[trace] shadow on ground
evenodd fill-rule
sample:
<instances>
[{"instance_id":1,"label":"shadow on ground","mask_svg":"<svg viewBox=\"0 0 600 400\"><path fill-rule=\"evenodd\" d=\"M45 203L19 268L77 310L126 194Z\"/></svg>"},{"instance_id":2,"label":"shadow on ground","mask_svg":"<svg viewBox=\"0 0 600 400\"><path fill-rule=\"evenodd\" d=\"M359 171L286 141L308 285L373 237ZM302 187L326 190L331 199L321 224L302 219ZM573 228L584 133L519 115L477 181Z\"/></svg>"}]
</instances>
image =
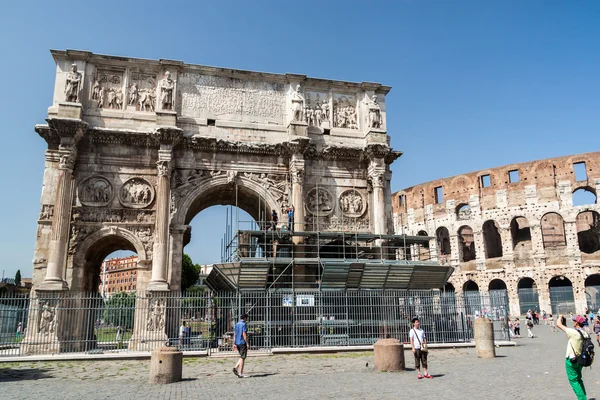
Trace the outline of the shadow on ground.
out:
<instances>
[{"instance_id":1,"label":"shadow on ground","mask_svg":"<svg viewBox=\"0 0 600 400\"><path fill-rule=\"evenodd\" d=\"M25 380L35 380L53 378L53 376L48 374L48 369L33 368L29 369L13 369L9 368L7 369L0 369L0 382L22 381Z\"/></svg>"}]
</instances>

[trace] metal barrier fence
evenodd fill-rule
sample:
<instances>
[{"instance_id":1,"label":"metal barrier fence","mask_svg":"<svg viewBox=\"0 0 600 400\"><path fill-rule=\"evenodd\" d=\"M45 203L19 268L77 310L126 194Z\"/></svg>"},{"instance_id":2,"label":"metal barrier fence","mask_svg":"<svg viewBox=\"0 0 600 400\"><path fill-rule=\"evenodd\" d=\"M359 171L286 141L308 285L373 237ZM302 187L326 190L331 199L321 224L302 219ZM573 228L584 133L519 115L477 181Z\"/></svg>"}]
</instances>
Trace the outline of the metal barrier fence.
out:
<instances>
[{"instance_id":1,"label":"metal barrier fence","mask_svg":"<svg viewBox=\"0 0 600 400\"><path fill-rule=\"evenodd\" d=\"M210 353L232 352L233 327L242 312L248 312L249 343L251 351L269 352L273 348L296 347L369 345L382 338L396 338L407 343L412 317L418 316L430 343L467 342L473 340L473 323L478 316L486 316L494 321L495 338L509 340L507 321L508 299L504 290L486 293L468 292L463 296L437 290L424 291L382 290L278 290L238 292L171 293L151 297L144 294L117 294L105 300L96 294L77 294L67 293L43 297L16 295L0 298L0 356L57 353L85 352L90 353L148 351L166 342L185 351L204 350Z\"/></svg>"}]
</instances>

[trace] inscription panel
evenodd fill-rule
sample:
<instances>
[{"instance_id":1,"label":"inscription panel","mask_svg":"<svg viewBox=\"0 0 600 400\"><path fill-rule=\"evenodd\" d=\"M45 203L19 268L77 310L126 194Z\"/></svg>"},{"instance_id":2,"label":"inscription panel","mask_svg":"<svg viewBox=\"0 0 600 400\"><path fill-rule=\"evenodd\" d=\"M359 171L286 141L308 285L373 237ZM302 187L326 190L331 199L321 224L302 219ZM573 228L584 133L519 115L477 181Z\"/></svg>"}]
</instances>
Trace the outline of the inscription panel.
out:
<instances>
[{"instance_id":1,"label":"inscription panel","mask_svg":"<svg viewBox=\"0 0 600 400\"><path fill-rule=\"evenodd\" d=\"M284 84L253 81L234 78L220 77L190 73L181 73L178 84L181 92L181 116L219 118L234 120L242 119L247 121L268 122L283 124L285 115L285 104L286 96Z\"/></svg>"}]
</instances>

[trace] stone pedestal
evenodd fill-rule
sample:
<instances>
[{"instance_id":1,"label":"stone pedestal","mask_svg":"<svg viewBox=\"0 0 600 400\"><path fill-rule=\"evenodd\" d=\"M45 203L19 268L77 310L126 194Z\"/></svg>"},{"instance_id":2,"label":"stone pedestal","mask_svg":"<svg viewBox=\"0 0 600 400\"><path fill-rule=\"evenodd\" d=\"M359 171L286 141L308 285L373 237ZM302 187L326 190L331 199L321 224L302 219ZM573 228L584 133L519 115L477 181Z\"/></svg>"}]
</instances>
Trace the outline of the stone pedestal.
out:
<instances>
[{"instance_id":1,"label":"stone pedestal","mask_svg":"<svg viewBox=\"0 0 600 400\"><path fill-rule=\"evenodd\" d=\"M394 372L402 371L405 369L404 350L404 345L396 339L380 339L374 345L374 371L379 372L383 371Z\"/></svg>"},{"instance_id":2,"label":"stone pedestal","mask_svg":"<svg viewBox=\"0 0 600 400\"><path fill-rule=\"evenodd\" d=\"M295 136L308 137L308 125L306 122L302 121L291 121L289 125L288 126L288 132L289 136Z\"/></svg>"},{"instance_id":3,"label":"stone pedestal","mask_svg":"<svg viewBox=\"0 0 600 400\"><path fill-rule=\"evenodd\" d=\"M20 343L20 354L25 355L50 354L59 354L61 349L59 338L60 304L59 294L55 292L46 293L42 292L37 292L35 296L31 298L29 310L27 330L24 340Z\"/></svg>"},{"instance_id":4,"label":"stone pedestal","mask_svg":"<svg viewBox=\"0 0 600 400\"><path fill-rule=\"evenodd\" d=\"M65 118L81 120L82 116L82 104L78 103L66 102L60 102L58 105L58 118Z\"/></svg>"},{"instance_id":5,"label":"stone pedestal","mask_svg":"<svg viewBox=\"0 0 600 400\"><path fill-rule=\"evenodd\" d=\"M161 348L154 350L151 355L151 359L149 383L154 384L167 384L181 381L182 377L182 367L183 353L172 347L161 347Z\"/></svg>"},{"instance_id":6,"label":"stone pedestal","mask_svg":"<svg viewBox=\"0 0 600 400\"><path fill-rule=\"evenodd\" d=\"M369 128L369 130L366 135L366 138L367 144L381 144L386 145L387 143L387 135L385 130L381 129L373 128Z\"/></svg>"},{"instance_id":7,"label":"stone pedestal","mask_svg":"<svg viewBox=\"0 0 600 400\"><path fill-rule=\"evenodd\" d=\"M160 126L176 126L177 122L177 113L174 111L160 110L162 111L156 111L156 124Z\"/></svg>"},{"instance_id":8,"label":"stone pedestal","mask_svg":"<svg viewBox=\"0 0 600 400\"><path fill-rule=\"evenodd\" d=\"M136 306L133 332L129 342L128 349L136 351L149 351L163 346L168 342L168 337L166 333L167 307L167 299L164 292L160 292L156 293L148 292L146 296L140 297L136 300Z\"/></svg>"},{"instance_id":9,"label":"stone pedestal","mask_svg":"<svg viewBox=\"0 0 600 400\"><path fill-rule=\"evenodd\" d=\"M495 352L493 322L487 318L478 318L474 324L474 337L477 355L480 358L495 358L496 356Z\"/></svg>"}]
</instances>

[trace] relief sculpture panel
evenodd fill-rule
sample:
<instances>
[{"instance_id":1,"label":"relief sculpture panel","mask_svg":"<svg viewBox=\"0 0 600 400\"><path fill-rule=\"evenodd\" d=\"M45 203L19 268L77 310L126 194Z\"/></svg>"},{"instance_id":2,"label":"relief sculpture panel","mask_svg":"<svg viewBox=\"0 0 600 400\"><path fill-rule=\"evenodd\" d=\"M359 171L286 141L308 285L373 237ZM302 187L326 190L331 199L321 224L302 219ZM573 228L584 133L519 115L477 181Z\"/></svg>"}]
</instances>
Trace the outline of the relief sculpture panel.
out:
<instances>
[{"instance_id":1,"label":"relief sculpture panel","mask_svg":"<svg viewBox=\"0 0 600 400\"><path fill-rule=\"evenodd\" d=\"M181 73L179 80L179 89L181 93L181 116L198 117L226 117L241 116L255 117L265 120L279 123L283 123L286 97L283 84L277 83L259 82L234 78L220 77L190 73Z\"/></svg>"},{"instance_id":2,"label":"relief sculpture panel","mask_svg":"<svg viewBox=\"0 0 600 400\"><path fill-rule=\"evenodd\" d=\"M313 188L307 193L305 202L307 210L310 214L317 216L325 216L329 215L334 212L335 204L334 198L330 191L324 188L318 188Z\"/></svg>"},{"instance_id":3,"label":"relief sculpture panel","mask_svg":"<svg viewBox=\"0 0 600 400\"><path fill-rule=\"evenodd\" d=\"M123 72L107 69L97 69L96 79L92 87L91 99L95 101L97 108L122 109L124 100L123 85Z\"/></svg>"},{"instance_id":4,"label":"relief sculpture panel","mask_svg":"<svg viewBox=\"0 0 600 400\"><path fill-rule=\"evenodd\" d=\"M137 111L144 111L151 112L155 111L156 97L157 78L156 74L139 70L137 71L132 71L130 75L130 81L128 105L130 106L134 106Z\"/></svg>"},{"instance_id":5,"label":"relief sculpture panel","mask_svg":"<svg viewBox=\"0 0 600 400\"><path fill-rule=\"evenodd\" d=\"M107 179L103 177L96 176L85 179L79 186L78 193L79 200L82 204L88 206L107 206L113 197L113 190L112 186Z\"/></svg>"},{"instance_id":6,"label":"relief sculpture panel","mask_svg":"<svg viewBox=\"0 0 600 400\"><path fill-rule=\"evenodd\" d=\"M133 178L124 183L119 193L119 200L123 206L133 208L144 208L152 203L154 196L154 191L151 185L145 180L141 178Z\"/></svg>"},{"instance_id":7,"label":"relief sculpture panel","mask_svg":"<svg viewBox=\"0 0 600 400\"><path fill-rule=\"evenodd\" d=\"M304 113L305 119L309 126L313 126L320 127L326 124L323 123L329 122L330 115L329 98L328 93L322 92L307 91L306 96L306 108Z\"/></svg>"},{"instance_id":8,"label":"relief sculpture panel","mask_svg":"<svg viewBox=\"0 0 600 400\"><path fill-rule=\"evenodd\" d=\"M347 94L333 94L333 119L334 127L339 128L354 129L358 129L356 103L357 103L355 95Z\"/></svg>"},{"instance_id":9,"label":"relief sculpture panel","mask_svg":"<svg viewBox=\"0 0 600 400\"><path fill-rule=\"evenodd\" d=\"M364 197L358 190L354 189L344 191L339 198L339 206L341 210L343 215L349 217L358 217L362 216L365 212L367 208L367 204Z\"/></svg>"}]
</instances>

